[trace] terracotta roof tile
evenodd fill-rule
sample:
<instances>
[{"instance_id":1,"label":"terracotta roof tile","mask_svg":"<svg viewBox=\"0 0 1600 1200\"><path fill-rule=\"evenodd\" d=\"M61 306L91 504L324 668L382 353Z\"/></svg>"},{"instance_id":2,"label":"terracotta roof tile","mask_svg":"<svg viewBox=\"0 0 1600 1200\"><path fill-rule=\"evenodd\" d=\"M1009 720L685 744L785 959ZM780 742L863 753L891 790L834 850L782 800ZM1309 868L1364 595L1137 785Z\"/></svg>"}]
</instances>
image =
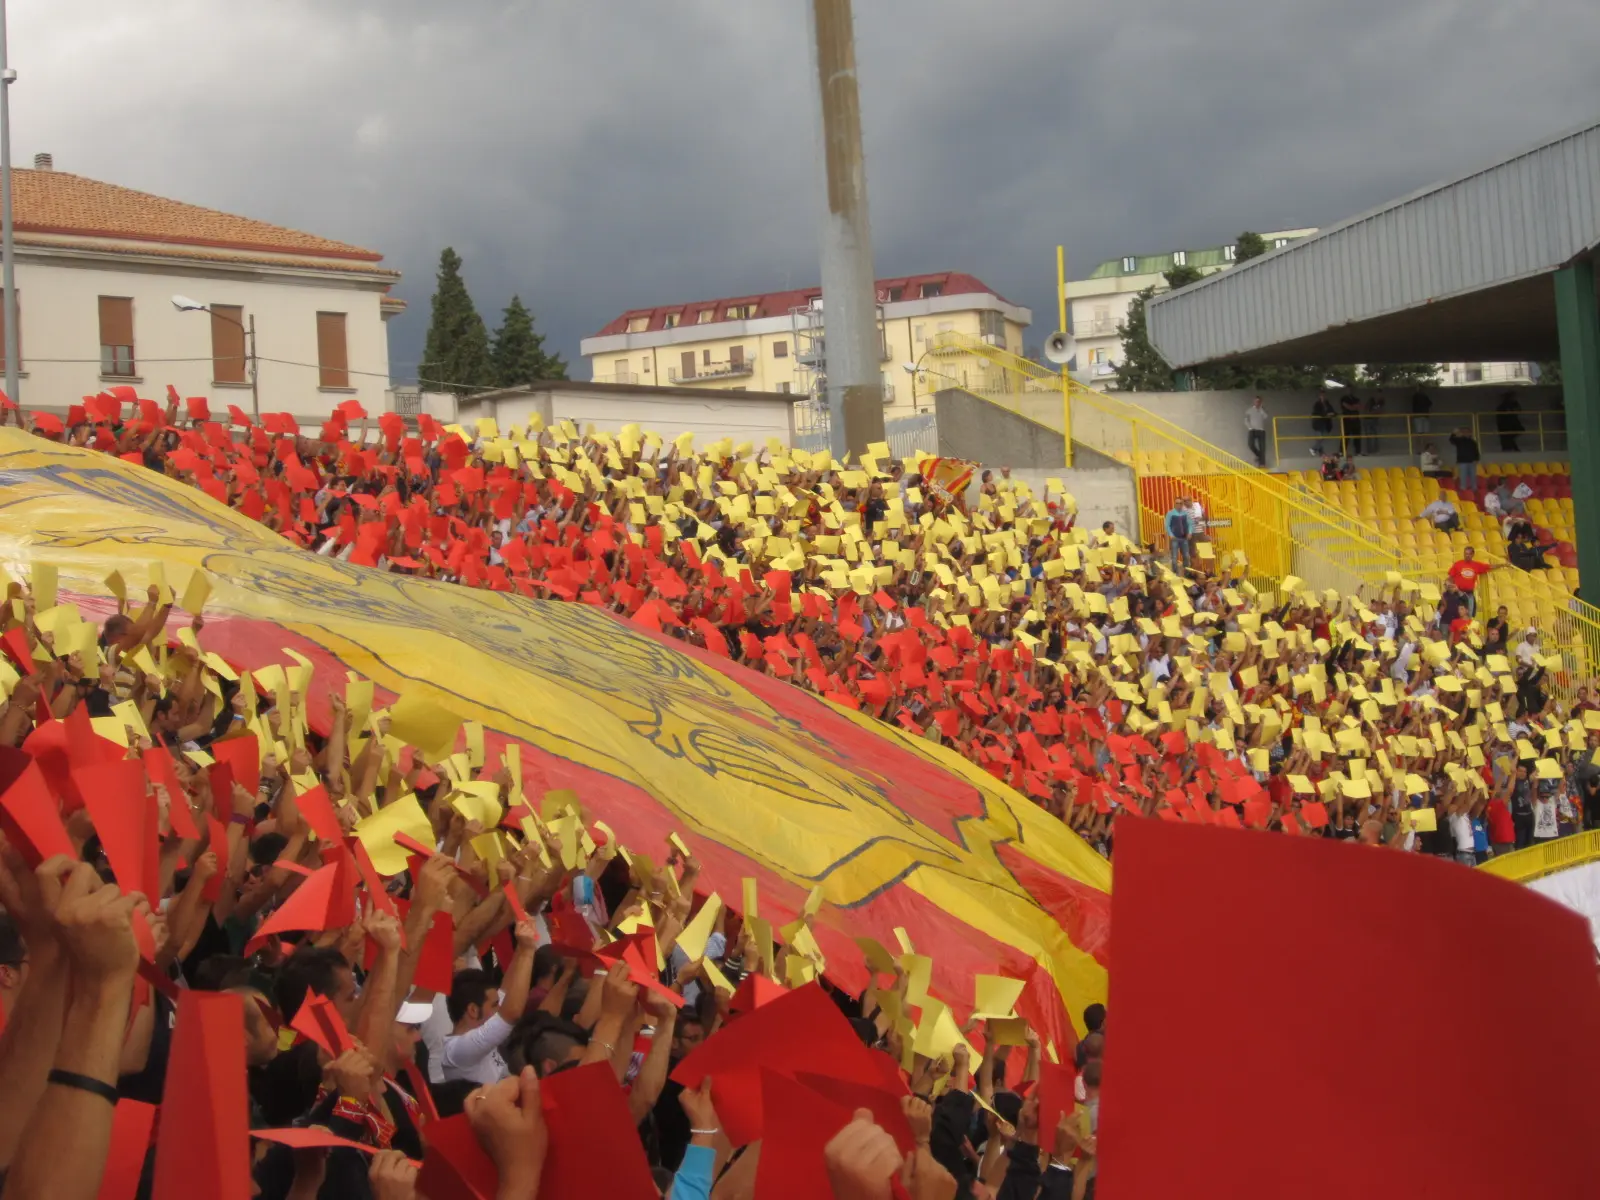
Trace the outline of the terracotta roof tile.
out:
<instances>
[{"instance_id":1,"label":"terracotta roof tile","mask_svg":"<svg viewBox=\"0 0 1600 1200\"><path fill-rule=\"evenodd\" d=\"M14 218L16 231L215 247L237 250L296 254L374 263L383 259L377 252L264 222L173 200L61 171L13 169Z\"/></svg>"},{"instance_id":2,"label":"terracotta roof tile","mask_svg":"<svg viewBox=\"0 0 1600 1200\"><path fill-rule=\"evenodd\" d=\"M792 309L804 307L823 294L820 287L809 288L631 310L614 319L593 336L600 337L626 333L630 322L638 318L648 318L647 332L666 329L665 319L670 315L678 314L680 328L695 325L702 310L712 310L714 322L724 320L729 307L755 304L755 319L787 315ZM877 280L876 287L880 299L886 302L894 289L900 289L904 300L918 300L922 284L937 284L941 289L941 295L990 294L1009 304L1004 297L973 276L958 272L940 272L931 274Z\"/></svg>"},{"instance_id":3,"label":"terracotta roof tile","mask_svg":"<svg viewBox=\"0 0 1600 1200\"><path fill-rule=\"evenodd\" d=\"M72 248L101 253L134 255L153 254L162 257L208 262L271 265L314 270L356 272L365 275L400 279L401 272L361 260L299 255L291 252L266 253L222 248L191 247L166 243L158 245L141 244L131 240L113 241L81 237L64 237L57 235L28 234L19 232L16 238L18 245Z\"/></svg>"}]
</instances>

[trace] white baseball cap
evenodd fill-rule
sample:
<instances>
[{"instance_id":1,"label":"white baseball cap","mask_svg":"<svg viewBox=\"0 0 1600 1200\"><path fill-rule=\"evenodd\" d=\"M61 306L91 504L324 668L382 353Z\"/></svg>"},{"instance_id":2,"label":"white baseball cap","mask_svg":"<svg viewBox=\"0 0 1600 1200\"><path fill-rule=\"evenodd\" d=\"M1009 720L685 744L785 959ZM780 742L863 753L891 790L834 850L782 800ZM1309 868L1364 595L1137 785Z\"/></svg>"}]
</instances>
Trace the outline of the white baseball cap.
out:
<instances>
[{"instance_id":1,"label":"white baseball cap","mask_svg":"<svg viewBox=\"0 0 1600 1200\"><path fill-rule=\"evenodd\" d=\"M431 1017L433 1012L433 1007L430 1003L426 1003L407 1000L400 1005L395 1019L397 1023L408 1025L421 1025Z\"/></svg>"}]
</instances>

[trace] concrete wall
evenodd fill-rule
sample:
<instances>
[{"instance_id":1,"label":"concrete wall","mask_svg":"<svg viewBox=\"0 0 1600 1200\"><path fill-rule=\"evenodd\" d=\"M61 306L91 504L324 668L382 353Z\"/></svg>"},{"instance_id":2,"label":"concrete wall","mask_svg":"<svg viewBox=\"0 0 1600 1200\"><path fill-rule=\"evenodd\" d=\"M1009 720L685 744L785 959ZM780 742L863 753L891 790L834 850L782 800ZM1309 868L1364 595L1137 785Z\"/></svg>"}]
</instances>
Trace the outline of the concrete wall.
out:
<instances>
[{"instance_id":1,"label":"concrete wall","mask_svg":"<svg viewBox=\"0 0 1600 1200\"><path fill-rule=\"evenodd\" d=\"M1097 530L1105 520L1114 521L1117 531L1134 536L1131 532L1137 528L1137 495L1131 470L1119 466L1096 468L1076 467L1070 470L1034 468L1012 469L1010 478L1025 480L1039 497L1045 495L1047 479L1059 479L1078 504L1077 527Z\"/></svg>"},{"instance_id":2,"label":"concrete wall","mask_svg":"<svg viewBox=\"0 0 1600 1200\"><path fill-rule=\"evenodd\" d=\"M501 392L487 398L464 397L457 406L458 419L463 423L493 415L502 429L525 425L536 412L548 426L569 419L582 431L588 425L615 433L631 423L657 433L669 442L684 432L693 432L700 446L728 436L736 443L751 442L758 447L774 436L787 446L793 440L793 405L787 397L712 391L685 396L676 390L632 388L611 393L593 385L568 390L559 386L527 392Z\"/></svg>"},{"instance_id":3,"label":"concrete wall","mask_svg":"<svg viewBox=\"0 0 1600 1200\"><path fill-rule=\"evenodd\" d=\"M99 265L91 260L30 258L21 250L17 266L22 404L59 410L114 383L128 383L164 405L169 382L184 396L207 395L214 411L223 412L230 402L250 411L249 384L213 382L211 318L207 312L175 310L171 299L175 293L209 304L241 306L246 323L254 315L258 335L260 409L265 412L285 411L317 425L341 402L355 397L373 414L385 409L389 362L386 325L380 311L381 283L360 284L334 273L305 272L295 275L245 268L219 268L141 263ZM100 296L133 299L135 377L101 377L99 305ZM317 312L345 312L349 389L323 389L318 369Z\"/></svg>"},{"instance_id":4,"label":"concrete wall","mask_svg":"<svg viewBox=\"0 0 1600 1200\"><path fill-rule=\"evenodd\" d=\"M1535 433L1534 410L1558 410L1561 406L1559 389L1545 386L1469 386L1426 389L1433 401L1430 438L1446 463L1453 461L1446 438L1452 426L1466 422L1450 413L1479 414L1480 440L1487 460L1566 459L1565 423L1545 417L1547 436L1543 450ZM1244 416L1256 393L1241 390L1156 393L1117 393L1117 398L1143 407L1219 447L1249 461ZM1311 436L1310 415L1316 392L1261 392L1268 414L1278 418L1277 431L1282 439ZM1393 418L1409 413L1412 388L1380 389L1386 401L1380 453L1386 458L1409 461L1402 423ZM1504 390L1516 391L1529 432L1522 437L1519 454L1501 454L1494 431L1493 410ZM1272 429L1268 431L1268 467L1295 470L1313 466L1310 441L1281 441L1282 463L1274 459ZM1074 435L1091 444L1101 445L1092 431L1098 416L1081 405L1074 410ZM1353 389L1365 401L1372 389ZM1122 422L1111 422L1105 433L1111 435ZM1338 393L1330 390L1330 398L1337 403Z\"/></svg>"},{"instance_id":5,"label":"concrete wall","mask_svg":"<svg viewBox=\"0 0 1600 1200\"><path fill-rule=\"evenodd\" d=\"M1065 470L1058 398L1018 398L1055 417L1055 428L953 388L936 395L939 453L975 462L985 469L1010 468L1010 477L1027 481L1037 496L1045 494L1047 479L1059 479L1079 504L1079 526L1096 527L1108 519L1124 532L1136 527L1137 500L1133 474L1127 467L1080 444L1074 444L1074 468Z\"/></svg>"}]
</instances>

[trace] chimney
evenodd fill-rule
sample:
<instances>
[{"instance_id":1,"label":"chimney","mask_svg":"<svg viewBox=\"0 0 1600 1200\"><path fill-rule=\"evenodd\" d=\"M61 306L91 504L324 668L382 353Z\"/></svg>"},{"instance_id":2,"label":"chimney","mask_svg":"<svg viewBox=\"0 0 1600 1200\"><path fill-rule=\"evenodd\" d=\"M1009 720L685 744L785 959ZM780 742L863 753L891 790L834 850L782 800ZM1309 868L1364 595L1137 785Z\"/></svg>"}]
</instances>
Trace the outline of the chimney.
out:
<instances>
[{"instance_id":1,"label":"chimney","mask_svg":"<svg viewBox=\"0 0 1600 1200\"><path fill-rule=\"evenodd\" d=\"M34 169L41 171L49 171L53 170L53 156L49 153L37 153L34 157Z\"/></svg>"}]
</instances>

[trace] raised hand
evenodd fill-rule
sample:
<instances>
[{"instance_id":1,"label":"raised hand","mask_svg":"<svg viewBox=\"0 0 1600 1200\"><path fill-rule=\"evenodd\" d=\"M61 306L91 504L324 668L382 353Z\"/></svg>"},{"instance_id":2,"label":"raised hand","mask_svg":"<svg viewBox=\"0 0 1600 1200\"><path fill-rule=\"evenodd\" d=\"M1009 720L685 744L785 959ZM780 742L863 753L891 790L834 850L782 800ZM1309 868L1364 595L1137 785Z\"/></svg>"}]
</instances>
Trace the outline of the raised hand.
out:
<instances>
[{"instance_id":1,"label":"raised hand","mask_svg":"<svg viewBox=\"0 0 1600 1200\"><path fill-rule=\"evenodd\" d=\"M825 1164L835 1200L890 1200L893 1179L903 1166L902 1158L892 1136L874 1123L869 1109L857 1109L852 1121L830 1140L824 1151Z\"/></svg>"},{"instance_id":2,"label":"raised hand","mask_svg":"<svg viewBox=\"0 0 1600 1200\"><path fill-rule=\"evenodd\" d=\"M499 1174L498 1200L534 1200L548 1147L548 1130L542 1114L538 1079L531 1065L524 1068L521 1074L477 1090L468 1096L465 1110L468 1120L484 1150L494 1162Z\"/></svg>"}]
</instances>

